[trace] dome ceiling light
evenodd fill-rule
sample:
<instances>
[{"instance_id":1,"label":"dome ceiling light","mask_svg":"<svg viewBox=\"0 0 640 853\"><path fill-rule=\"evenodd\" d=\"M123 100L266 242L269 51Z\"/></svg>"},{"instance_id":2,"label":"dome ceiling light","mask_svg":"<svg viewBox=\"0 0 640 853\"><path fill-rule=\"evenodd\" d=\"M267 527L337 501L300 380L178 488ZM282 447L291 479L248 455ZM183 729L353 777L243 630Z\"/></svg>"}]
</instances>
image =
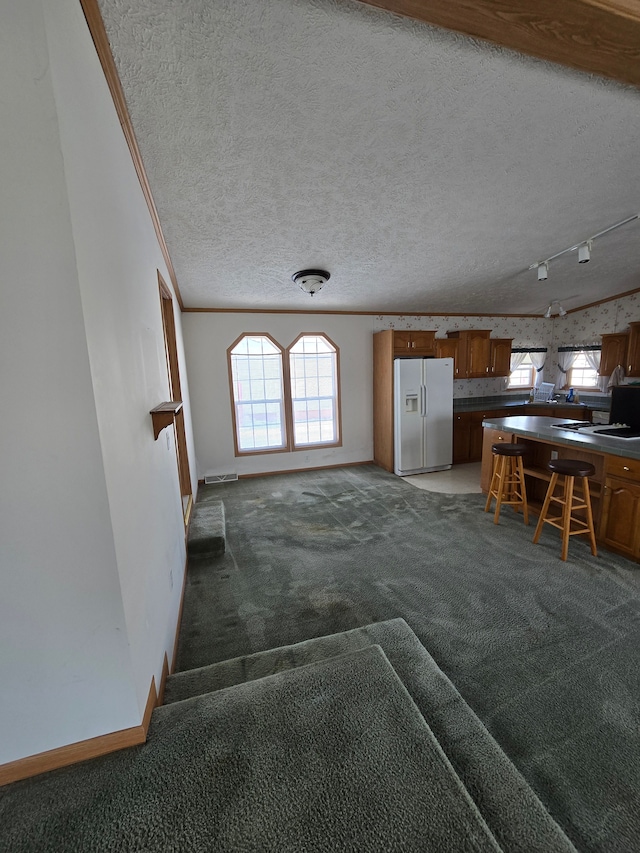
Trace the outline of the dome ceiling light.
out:
<instances>
[{"instance_id":1,"label":"dome ceiling light","mask_svg":"<svg viewBox=\"0 0 640 853\"><path fill-rule=\"evenodd\" d=\"M320 290L330 277L330 273L324 270L310 269L295 272L292 276L292 280L305 292L312 296Z\"/></svg>"}]
</instances>

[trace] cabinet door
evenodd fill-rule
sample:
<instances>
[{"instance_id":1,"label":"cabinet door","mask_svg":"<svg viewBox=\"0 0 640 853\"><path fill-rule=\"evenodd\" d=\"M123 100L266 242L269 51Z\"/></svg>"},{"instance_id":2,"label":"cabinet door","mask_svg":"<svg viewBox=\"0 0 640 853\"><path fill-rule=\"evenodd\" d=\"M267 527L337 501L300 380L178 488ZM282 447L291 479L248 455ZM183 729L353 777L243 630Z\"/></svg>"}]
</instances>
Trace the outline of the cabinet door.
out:
<instances>
[{"instance_id":1,"label":"cabinet door","mask_svg":"<svg viewBox=\"0 0 640 853\"><path fill-rule=\"evenodd\" d=\"M620 479L608 477L605 482L605 498L602 516L600 537L606 545L631 557L638 558L640 554L640 485Z\"/></svg>"},{"instance_id":2,"label":"cabinet door","mask_svg":"<svg viewBox=\"0 0 640 853\"><path fill-rule=\"evenodd\" d=\"M627 353L629 342L629 335L625 333L609 334L602 335L602 342L601 359L599 371L599 375L606 376L610 376L618 365L622 365L626 371L628 366L627 359Z\"/></svg>"},{"instance_id":3,"label":"cabinet door","mask_svg":"<svg viewBox=\"0 0 640 853\"><path fill-rule=\"evenodd\" d=\"M510 370L512 339L490 339L491 365L491 376L509 376Z\"/></svg>"},{"instance_id":4,"label":"cabinet door","mask_svg":"<svg viewBox=\"0 0 640 853\"><path fill-rule=\"evenodd\" d=\"M640 376L640 322L634 322L629 324L631 329L629 338L627 364L626 369L627 376L636 377Z\"/></svg>"},{"instance_id":5,"label":"cabinet door","mask_svg":"<svg viewBox=\"0 0 640 853\"><path fill-rule=\"evenodd\" d=\"M483 412L473 412L471 416L469 448L469 461L474 462L482 460L483 442L483 429L482 424L483 420L498 417L504 417L510 414L501 411L491 410L487 410Z\"/></svg>"},{"instance_id":6,"label":"cabinet door","mask_svg":"<svg viewBox=\"0 0 640 853\"><path fill-rule=\"evenodd\" d=\"M472 330L467 333L467 342L466 377L473 378L485 377L490 374L491 367L490 362L490 331L478 331Z\"/></svg>"},{"instance_id":7,"label":"cabinet door","mask_svg":"<svg viewBox=\"0 0 640 853\"><path fill-rule=\"evenodd\" d=\"M411 353L417 356L431 356L435 355L435 331L413 331L411 334Z\"/></svg>"},{"instance_id":8,"label":"cabinet door","mask_svg":"<svg viewBox=\"0 0 640 853\"><path fill-rule=\"evenodd\" d=\"M463 412L461 413L455 413L453 417L453 464L459 464L469 461L470 444L471 412Z\"/></svg>"},{"instance_id":9,"label":"cabinet door","mask_svg":"<svg viewBox=\"0 0 640 853\"><path fill-rule=\"evenodd\" d=\"M407 331L394 331L393 336L393 344L394 354L401 355L411 355L411 345L412 341L411 332Z\"/></svg>"},{"instance_id":10,"label":"cabinet door","mask_svg":"<svg viewBox=\"0 0 640 853\"><path fill-rule=\"evenodd\" d=\"M454 358L454 378L460 378L459 371L459 340L452 338L447 338L443 339L435 339L436 357L441 358Z\"/></svg>"}]
</instances>

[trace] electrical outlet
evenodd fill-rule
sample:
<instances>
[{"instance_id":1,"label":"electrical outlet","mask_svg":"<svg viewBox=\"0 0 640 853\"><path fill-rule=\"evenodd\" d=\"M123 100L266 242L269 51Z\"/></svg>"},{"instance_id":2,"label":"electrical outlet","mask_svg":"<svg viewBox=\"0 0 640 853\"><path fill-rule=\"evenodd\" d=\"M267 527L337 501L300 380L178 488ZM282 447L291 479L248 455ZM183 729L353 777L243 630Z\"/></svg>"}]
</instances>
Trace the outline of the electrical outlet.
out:
<instances>
[{"instance_id":1,"label":"electrical outlet","mask_svg":"<svg viewBox=\"0 0 640 853\"><path fill-rule=\"evenodd\" d=\"M554 450L552 450L550 456L551 460L555 460L558 459L558 452Z\"/></svg>"}]
</instances>

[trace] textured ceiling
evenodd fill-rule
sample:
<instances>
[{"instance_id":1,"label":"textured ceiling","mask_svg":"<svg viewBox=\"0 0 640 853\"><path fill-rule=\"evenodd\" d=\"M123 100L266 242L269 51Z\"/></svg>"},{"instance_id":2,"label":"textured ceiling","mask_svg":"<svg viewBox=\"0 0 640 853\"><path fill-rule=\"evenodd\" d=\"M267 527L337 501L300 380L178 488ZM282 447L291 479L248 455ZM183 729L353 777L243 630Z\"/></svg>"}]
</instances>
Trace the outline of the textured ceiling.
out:
<instances>
[{"instance_id":1,"label":"textured ceiling","mask_svg":"<svg viewBox=\"0 0 640 853\"><path fill-rule=\"evenodd\" d=\"M591 263L579 265L575 252L552 262L547 282L540 283L528 266L640 211L638 144L640 137L640 92L345 0L99 0L103 17L150 183L186 307L470 313L542 313L553 298L572 308L640 286L640 221L595 241ZM292 273L307 267L327 268L332 278L315 298L302 293L291 280Z\"/></svg>"}]
</instances>

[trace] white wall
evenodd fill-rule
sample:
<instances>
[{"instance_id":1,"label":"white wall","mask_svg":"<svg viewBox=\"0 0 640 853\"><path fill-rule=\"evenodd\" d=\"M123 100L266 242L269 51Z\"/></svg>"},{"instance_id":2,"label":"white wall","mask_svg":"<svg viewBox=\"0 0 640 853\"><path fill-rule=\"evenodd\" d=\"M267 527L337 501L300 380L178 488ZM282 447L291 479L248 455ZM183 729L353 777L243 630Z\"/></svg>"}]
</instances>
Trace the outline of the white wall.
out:
<instances>
[{"instance_id":1,"label":"white wall","mask_svg":"<svg viewBox=\"0 0 640 853\"><path fill-rule=\"evenodd\" d=\"M365 461L372 459L372 358L371 317L334 315L268 314L230 314L188 313L183 315L186 357L193 398L192 411L199 477L209 472L257 473ZM238 458L234 454L232 419L226 350L243 332L267 332L285 348L302 332L325 332L339 348L342 395L342 447L267 454Z\"/></svg>"},{"instance_id":2,"label":"white wall","mask_svg":"<svg viewBox=\"0 0 640 853\"><path fill-rule=\"evenodd\" d=\"M3 587L0 597L0 685L0 763L140 724L152 676L158 684L165 651L171 656L185 560L184 528L174 448L166 443L167 430L154 442L149 409L168 397L157 271L169 282L151 222L78 0L0 0L0 82L0 171L2 225L0 231L0 365L3 398L11 403L2 427L0 453L0 565ZM180 352L190 454L195 469L184 355ZM180 313L176 328L181 348Z\"/></svg>"},{"instance_id":3,"label":"white wall","mask_svg":"<svg viewBox=\"0 0 640 853\"><path fill-rule=\"evenodd\" d=\"M172 430L166 430L154 442L149 410L169 397L157 275L158 268L169 285L169 277L108 88L78 0L56 0L55 4L45 4L50 53L93 384L121 588L140 708L144 709L152 674L159 680L164 650L171 657L175 624L185 561L184 527ZM184 394L189 418L188 385L183 364ZM180 314L176 313L177 333L181 335Z\"/></svg>"},{"instance_id":4,"label":"white wall","mask_svg":"<svg viewBox=\"0 0 640 853\"><path fill-rule=\"evenodd\" d=\"M2 585L0 600L0 685L0 759L1 763L140 722L126 633L75 260L72 230L40 2L3 0L1 8L0 70L3 92L0 101L0 174L2 222L0 233L0 279L2 288L0 356L2 398L5 402L0 453L0 562Z\"/></svg>"}]
</instances>

